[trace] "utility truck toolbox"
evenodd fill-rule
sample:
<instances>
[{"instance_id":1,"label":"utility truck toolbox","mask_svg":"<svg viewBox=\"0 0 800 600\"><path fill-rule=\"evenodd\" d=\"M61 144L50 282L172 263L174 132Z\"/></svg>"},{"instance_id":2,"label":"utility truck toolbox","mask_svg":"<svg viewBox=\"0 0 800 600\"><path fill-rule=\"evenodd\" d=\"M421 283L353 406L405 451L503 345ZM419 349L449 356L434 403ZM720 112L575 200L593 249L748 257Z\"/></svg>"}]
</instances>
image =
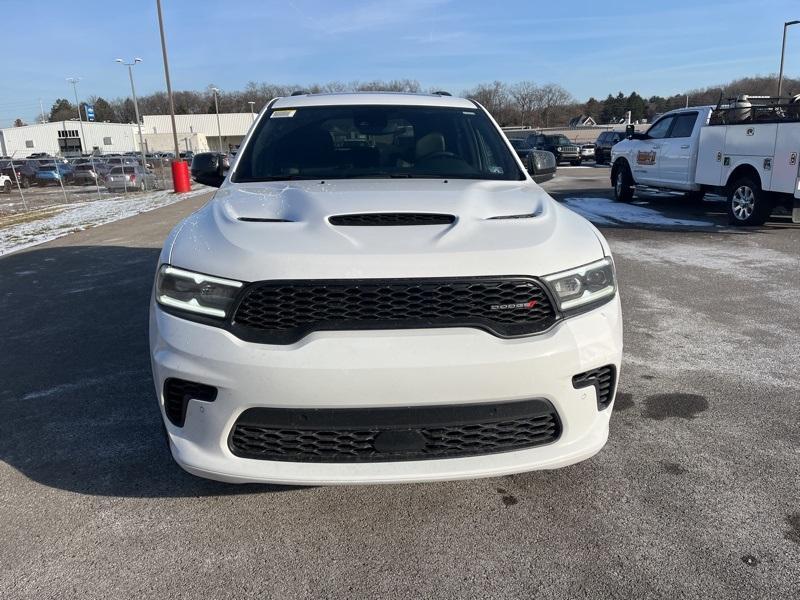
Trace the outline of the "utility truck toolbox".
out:
<instances>
[{"instance_id":1,"label":"utility truck toolbox","mask_svg":"<svg viewBox=\"0 0 800 600\"><path fill-rule=\"evenodd\" d=\"M477 102L443 95L365 94L302 94L273 100L259 116L229 169L213 157L194 156L193 178L219 188L211 202L176 227L163 246L151 303L150 344L156 393L174 459L188 472L222 481L312 484L396 482L481 477L566 466L591 457L605 445L620 371L622 327L614 264L605 238L583 218L554 202L532 179L491 116Z\"/></svg>"},{"instance_id":2,"label":"utility truck toolbox","mask_svg":"<svg viewBox=\"0 0 800 600\"><path fill-rule=\"evenodd\" d=\"M729 219L732 225L762 225L778 205L793 211L793 220L800 223L800 174L798 156L800 152L800 96L778 98L742 96L718 102L718 105L676 110L665 114L643 134L632 133L629 138L616 144L612 150L612 184L617 200L630 201L637 188L653 188L684 191L690 199L700 200L706 192L719 193L727 197Z\"/></svg>"}]
</instances>

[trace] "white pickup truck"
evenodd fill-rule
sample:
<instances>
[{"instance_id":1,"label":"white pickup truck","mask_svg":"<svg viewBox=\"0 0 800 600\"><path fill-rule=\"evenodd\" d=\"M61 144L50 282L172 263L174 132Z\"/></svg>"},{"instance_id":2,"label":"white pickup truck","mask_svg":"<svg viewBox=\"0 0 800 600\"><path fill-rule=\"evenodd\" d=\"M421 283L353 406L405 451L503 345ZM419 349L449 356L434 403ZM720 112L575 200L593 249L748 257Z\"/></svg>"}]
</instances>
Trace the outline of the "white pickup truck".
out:
<instances>
[{"instance_id":1,"label":"white pickup truck","mask_svg":"<svg viewBox=\"0 0 800 600\"><path fill-rule=\"evenodd\" d=\"M700 201L706 192L722 194L727 197L729 220L732 225L762 225L775 208L782 205L793 212L793 222L800 222L800 172L798 168L800 149L800 97L778 98L739 96L716 105L675 110L664 114L644 133L629 132L629 137L613 146L611 180L616 200L630 202L637 188L651 188L684 191L691 200Z\"/></svg>"}]
</instances>

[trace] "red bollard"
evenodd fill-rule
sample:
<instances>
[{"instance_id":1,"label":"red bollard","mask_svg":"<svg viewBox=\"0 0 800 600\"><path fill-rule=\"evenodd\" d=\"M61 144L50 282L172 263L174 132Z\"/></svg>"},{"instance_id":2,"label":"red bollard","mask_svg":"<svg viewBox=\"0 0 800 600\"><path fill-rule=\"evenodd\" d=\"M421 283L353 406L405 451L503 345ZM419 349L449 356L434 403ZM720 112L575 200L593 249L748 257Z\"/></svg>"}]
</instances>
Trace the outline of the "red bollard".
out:
<instances>
[{"instance_id":1,"label":"red bollard","mask_svg":"<svg viewBox=\"0 0 800 600\"><path fill-rule=\"evenodd\" d=\"M174 193L181 193L191 191L191 183L189 173L188 163L180 160L174 160L171 164L172 175L174 188Z\"/></svg>"}]
</instances>

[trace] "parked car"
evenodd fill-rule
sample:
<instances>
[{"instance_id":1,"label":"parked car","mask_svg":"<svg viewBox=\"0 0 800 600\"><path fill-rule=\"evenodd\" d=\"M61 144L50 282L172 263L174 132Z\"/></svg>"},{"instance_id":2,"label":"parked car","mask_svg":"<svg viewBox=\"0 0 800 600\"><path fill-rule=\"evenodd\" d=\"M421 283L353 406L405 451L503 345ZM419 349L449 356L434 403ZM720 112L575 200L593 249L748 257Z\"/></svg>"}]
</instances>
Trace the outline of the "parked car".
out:
<instances>
[{"instance_id":1,"label":"parked car","mask_svg":"<svg viewBox=\"0 0 800 600\"><path fill-rule=\"evenodd\" d=\"M565 162L569 162L574 165L581 165L580 148L563 134L545 134L541 133L524 131L516 132L507 132L508 138L520 139L524 140L527 146L540 150L551 152L555 157L558 164Z\"/></svg>"},{"instance_id":2,"label":"parked car","mask_svg":"<svg viewBox=\"0 0 800 600\"><path fill-rule=\"evenodd\" d=\"M0 173L0 192L10 194L12 190L13 186L12 179L8 176Z\"/></svg>"},{"instance_id":3,"label":"parked car","mask_svg":"<svg viewBox=\"0 0 800 600\"><path fill-rule=\"evenodd\" d=\"M193 157L195 153L192 151L186 151L180 153L180 158L190 163L191 163Z\"/></svg>"},{"instance_id":4,"label":"parked car","mask_svg":"<svg viewBox=\"0 0 800 600\"><path fill-rule=\"evenodd\" d=\"M624 131L607 131L601 133L598 137L595 143L595 160L596 164L608 164L611 159L611 151L613 146L621 140L626 139L627 135Z\"/></svg>"},{"instance_id":5,"label":"parked car","mask_svg":"<svg viewBox=\"0 0 800 600\"><path fill-rule=\"evenodd\" d=\"M595 160L595 145L591 143L588 144L583 144L580 150L581 160Z\"/></svg>"},{"instance_id":6,"label":"parked car","mask_svg":"<svg viewBox=\"0 0 800 600\"><path fill-rule=\"evenodd\" d=\"M37 171L35 179L38 186L44 186L54 184L67 184L72 182L74 171L73 167L67 162L57 159L54 161L39 161L39 170Z\"/></svg>"},{"instance_id":7,"label":"parked car","mask_svg":"<svg viewBox=\"0 0 800 600\"><path fill-rule=\"evenodd\" d=\"M156 189L160 189L160 183L154 174L150 171L137 164L136 165L114 166L110 171L106 177L105 184L108 190L112 192L123 191L142 191Z\"/></svg>"},{"instance_id":8,"label":"parked car","mask_svg":"<svg viewBox=\"0 0 800 600\"><path fill-rule=\"evenodd\" d=\"M188 473L224 481L317 485L475 478L568 466L597 454L606 442L622 352L622 319L609 244L587 220L556 202L530 179L489 113L469 99L441 96L364 93L290 96L271 101L245 139L234 166L225 174L220 156L196 154L192 165L196 181L221 188L208 203L175 227L162 248L151 302L149 340L158 406L173 457Z\"/></svg>"},{"instance_id":9,"label":"parked car","mask_svg":"<svg viewBox=\"0 0 800 600\"><path fill-rule=\"evenodd\" d=\"M19 182L20 187L24 188L28 188L34 183L39 166L37 161L31 160L15 160L11 161L6 161L0 169L1 173L8 176L15 182Z\"/></svg>"},{"instance_id":10,"label":"parked car","mask_svg":"<svg viewBox=\"0 0 800 600\"><path fill-rule=\"evenodd\" d=\"M75 185L103 184L110 168L107 164L99 160L98 160L77 165L74 170L73 178Z\"/></svg>"},{"instance_id":11,"label":"parked car","mask_svg":"<svg viewBox=\"0 0 800 600\"><path fill-rule=\"evenodd\" d=\"M522 161L530 175L536 183L541 183L551 179L555 176L557 167L555 157L552 153L541 150L537 150L526 145L525 141L520 139L510 139L513 148Z\"/></svg>"}]
</instances>

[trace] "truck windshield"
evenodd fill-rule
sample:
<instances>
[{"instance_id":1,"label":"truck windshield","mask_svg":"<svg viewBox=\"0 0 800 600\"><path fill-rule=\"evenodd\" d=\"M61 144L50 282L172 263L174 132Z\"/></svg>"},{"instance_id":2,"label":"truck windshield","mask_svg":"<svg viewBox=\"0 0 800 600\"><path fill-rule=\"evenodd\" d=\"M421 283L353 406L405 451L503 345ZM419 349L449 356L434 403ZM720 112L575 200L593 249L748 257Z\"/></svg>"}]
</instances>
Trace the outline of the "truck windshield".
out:
<instances>
[{"instance_id":1,"label":"truck windshield","mask_svg":"<svg viewBox=\"0 0 800 600\"><path fill-rule=\"evenodd\" d=\"M566 136L560 135L558 136L549 136L551 143L558 146L573 145L573 144Z\"/></svg>"},{"instance_id":2,"label":"truck windshield","mask_svg":"<svg viewBox=\"0 0 800 600\"><path fill-rule=\"evenodd\" d=\"M232 180L236 182L247 182L304 179L398 178L440 178L520 180L525 178L500 134L482 111L451 108L412 106L327 106L272 110L265 114L239 159Z\"/></svg>"}]
</instances>

